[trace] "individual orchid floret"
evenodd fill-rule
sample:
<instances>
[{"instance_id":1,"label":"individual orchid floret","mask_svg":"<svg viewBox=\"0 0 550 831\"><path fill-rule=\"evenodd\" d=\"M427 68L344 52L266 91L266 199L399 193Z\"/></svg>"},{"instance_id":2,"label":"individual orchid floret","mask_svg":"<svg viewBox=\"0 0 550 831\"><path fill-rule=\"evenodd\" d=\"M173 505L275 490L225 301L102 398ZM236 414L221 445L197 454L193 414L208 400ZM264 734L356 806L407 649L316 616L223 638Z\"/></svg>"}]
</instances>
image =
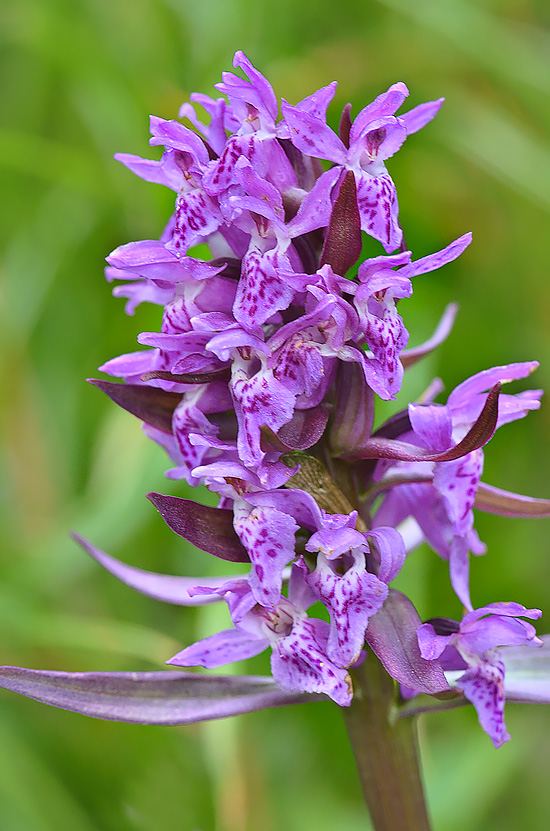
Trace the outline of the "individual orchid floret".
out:
<instances>
[{"instance_id":1,"label":"individual orchid floret","mask_svg":"<svg viewBox=\"0 0 550 831\"><path fill-rule=\"evenodd\" d=\"M166 149L161 160L156 162L128 154L118 154L114 157L139 176L147 180L165 185L176 191L177 195L172 237L168 244L169 249L179 256L185 254L190 247L216 231L224 221L216 200L207 193L203 185L203 179L209 168L209 156L207 147L198 135L178 122L151 116L151 145L163 145Z\"/></svg>"},{"instance_id":2,"label":"individual orchid floret","mask_svg":"<svg viewBox=\"0 0 550 831\"><path fill-rule=\"evenodd\" d=\"M390 491L377 515L376 524L393 524L412 514L420 525L430 545L449 562L452 585L459 598L468 609L472 609L469 592L469 551L475 554L485 554L485 547L480 541L473 527L473 508L483 468L483 450L479 446L454 459L422 463L420 454L414 461L397 464L390 469L412 478L410 482L398 486ZM408 410L409 418L402 435L429 451L444 454L464 438L487 403L486 390L493 384L526 377L537 367L536 361L490 369L479 373L459 386L449 397L447 405L431 404L422 405L410 404ZM539 407L540 391L530 391L513 396L500 393L498 407L498 414L491 432L500 424L525 416L528 411ZM422 475L427 476L428 482L412 481L415 477L421 480ZM409 423L413 433L407 433Z\"/></svg>"},{"instance_id":3,"label":"individual orchid floret","mask_svg":"<svg viewBox=\"0 0 550 831\"><path fill-rule=\"evenodd\" d=\"M292 419L295 401L295 395L279 381L263 360L260 369L252 375L250 367L252 362L239 356L233 363L232 370L231 391L234 402L238 425L237 445L240 458L246 466L256 467L266 456L261 444L261 434L264 424L275 433Z\"/></svg>"},{"instance_id":4,"label":"individual orchid floret","mask_svg":"<svg viewBox=\"0 0 550 831\"><path fill-rule=\"evenodd\" d=\"M237 51L234 58L234 66L242 68L250 80L245 79L232 73L222 73L222 83L216 85L218 90L227 95L233 118L240 126L228 140L219 158L213 163L204 179L205 188L210 195L219 196L236 183L235 170L236 163L242 155L251 163L258 174L264 177L282 192L297 185L296 173L276 137L275 121L278 113L278 105L272 87L262 74L256 70L243 52Z\"/></svg>"},{"instance_id":5,"label":"individual orchid floret","mask_svg":"<svg viewBox=\"0 0 550 831\"><path fill-rule=\"evenodd\" d=\"M302 528L315 531L305 544L305 549L314 559L313 571L305 576L306 582L318 600L322 601L330 614L330 628L326 655L338 666L347 668L357 660L362 650L369 619L380 610L388 594L388 584L395 578L405 559L405 549L402 537L395 528L381 528L367 532L357 530L358 516L356 510L346 514L328 513L320 508L311 494L297 489L248 494L245 498L250 504L272 510L288 518L293 517Z\"/></svg>"},{"instance_id":6,"label":"individual orchid floret","mask_svg":"<svg viewBox=\"0 0 550 831\"><path fill-rule=\"evenodd\" d=\"M310 375L309 388L318 392L309 399L309 406L314 406L320 402L319 394L323 395L331 381L338 361L358 363L361 367L368 385L381 397L387 399L390 395L374 361L356 344L361 334L358 314L352 305L341 297L340 283L348 282L336 276L328 264L323 266L313 275L295 274L287 277L296 287L308 292L304 301L305 314L282 326L268 341L272 356L269 362L275 367L276 374L288 376L290 384L294 387L294 381ZM324 359L324 370L315 377L305 368L310 362L319 360L315 353ZM305 387L298 392L306 392Z\"/></svg>"},{"instance_id":7,"label":"individual orchid floret","mask_svg":"<svg viewBox=\"0 0 550 831\"><path fill-rule=\"evenodd\" d=\"M272 87L263 74L258 71L242 51L236 51L232 66L242 69L248 78L243 78L230 72L222 72L222 83L216 84L216 89L226 95L233 114L241 124L242 133L265 132L269 135L273 134L278 112L278 102Z\"/></svg>"},{"instance_id":8,"label":"individual orchid floret","mask_svg":"<svg viewBox=\"0 0 550 831\"><path fill-rule=\"evenodd\" d=\"M264 607L256 602L246 581L230 581L218 590L228 604L234 627L204 639L183 650L166 663L178 666L201 666L212 668L257 655L271 645L272 652L271 666L274 679L283 689L304 692L324 692L341 706L348 706L352 700L351 682L346 670L333 664L327 656L328 625L325 621L307 618L306 609L317 599L305 581L307 569L303 563L293 565L288 599L283 597L274 607Z\"/></svg>"},{"instance_id":9,"label":"individual orchid floret","mask_svg":"<svg viewBox=\"0 0 550 831\"><path fill-rule=\"evenodd\" d=\"M527 609L519 603L507 602L489 604L466 614L460 623L454 625L449 621L447 626L443 627L436 621L419 626L418 639L422 656L429 660L439 658L446 649L453 647L466 664L466 671L449 673L452 685L460 689L476 708L481 726L488 734L497 748L510 739L504 721L505 693L504 689L505 665L497 647L508 646L542 646L542 641L537 637L534 626L518 618L538 619L542 613L536 609ZM438 629L452 629L451 634L438 634Z\"/></svg>"},{"instance_id":10,"label":"individual orchid floret","mask_svg":"<svg viewBox=\"0 0 550 831\"><path fill-rule=\"evenodd\" d=\"M327 649L328 656L339 666L346 667L358 660L363 647L369 619L381 609L388 594L388 584L377 575L366 570L366 556L369 552L367 541L371 535L361 533L354 528L356 517L352 514L348 517L324 516L322 529L311 536L305 547L308 552L318 552L315 570L307 577L308 584L327 608L331 623ZM399 534L393 527L374 531L374 538L389 543L393 551L392 556L401 564L405 558L404 544ZM395 577L399 567L388 569L385 556L380 571L389 581ZM385 534L389 535L389 540L384 539Z\"/></svg>"},{"instance_id":11,"label":"individual orchid floret","mask_svg":"<svg viewBox=\"0 0 550 831\"><path fill-rule=\"evenodd\" d=\"M412 278L437 269L457 258L471 242L472 235L468 232L440 251L411 263L410 252L367 260L359 266L358 277L360 284L355 292L354 305L359 314L362 328L367 344L372 352L378 373L383 379L388 392L392 397L400 390L403 374L400 352L407 346L409 335L397 310L397 301L412 295Z\"/></svg>"},{"instance_id":12,"label":"individual orchid floret","mask_svg":"<svg viewBox=\"0 0 550 831\"><path fill-rule=\"evenodd\" d=\"M288 309L294 296L292 286L281 276L293 270L287 253L291 240L284 223L284 211L282 198L278 190L264 178L259 176L245 157L240 157L235 166L235 175L245 194L230 196L226 202L226 210L231 210L231 220L251 236L247 251L242 260L241 273L234 305L235 318L251 331L273 316L277 311Z\"/></svg>"},{"instance_id":13,"label":"individual orchid floret","mask_svg":"<svg viewBox=\"0 0 550 831\"><path fill-rule=\"evenodd\" d=\"M410 133L415 132L435 116L443 100L431 102L399 118L394 115L409 93L404 83L396 83L360 112L350 127L347 144L330 129L323 118L290 105L283 100L281 108L293 144L306 155L319 157L334 162L335 166L320 177L331 186L335 185L342 169L352 170L355 176L362 230L381 242L387 251L394 251L402 241L402 232L398 222L398 206L394 183L388 173L384 162L396 152Z\"/></svg>"}]
</instances>

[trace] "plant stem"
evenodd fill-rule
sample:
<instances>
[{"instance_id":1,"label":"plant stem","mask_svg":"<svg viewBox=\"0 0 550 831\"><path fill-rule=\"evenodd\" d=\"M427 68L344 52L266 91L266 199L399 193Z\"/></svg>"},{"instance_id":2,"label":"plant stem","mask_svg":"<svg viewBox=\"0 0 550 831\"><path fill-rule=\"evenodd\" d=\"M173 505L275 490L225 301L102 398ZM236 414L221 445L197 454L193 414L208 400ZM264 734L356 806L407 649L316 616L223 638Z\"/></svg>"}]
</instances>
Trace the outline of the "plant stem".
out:
<instances>
[{"instance_id":1,"label":"plant stem","mask_svg":"<svg viewBox=\"0 0 550 831\"><path fill-rule=\"evenodd\" d=\"M364 794L376 831L431 831L429 822L418 761L416 723L414 718L394 719L395 684L374 655L369 655L366 661L359 667L351 671L354 688L354 697L350 707L342 709L353 749Z\"/></svg>"}]
</instances>

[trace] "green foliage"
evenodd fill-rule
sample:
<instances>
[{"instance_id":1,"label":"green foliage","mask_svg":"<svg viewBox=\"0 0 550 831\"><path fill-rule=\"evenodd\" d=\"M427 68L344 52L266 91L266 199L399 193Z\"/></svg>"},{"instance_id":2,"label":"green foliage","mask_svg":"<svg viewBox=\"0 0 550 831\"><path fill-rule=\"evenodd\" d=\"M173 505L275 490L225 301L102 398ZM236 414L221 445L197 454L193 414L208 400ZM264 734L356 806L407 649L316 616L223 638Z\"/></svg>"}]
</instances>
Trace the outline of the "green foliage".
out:
<instances>
[{"instance_id":1,"label":"green foliage","mask_svg":"<svg viewBox=\"0 0 550 831\"><path fill-rule=\"evenodd\" d=\"M71 670L154 669L184 645L224 624L224 609L180 610L140 597L103 572L66 536L71 527L132 564L170 573L201 574L219 567L170 533L144 495L149 489L186 496L184 484L163 481L163 452L142 437L138 424L83 382L103 360L134 349L137 332L158 326L156 309L140 309L128 319L102 279L102 257L124 241L158 236L171 210L172 194L135 178L111 159L116 150L147 155L148 112L171 118L192 90L209 92L240 47L292 103L335 77L341 82L332 116L350 99L355 113L390 83L403 79L411 89L411 106L444 95L448 100L435 122L413 138L388 166L397 184L407 243L419 257L471 229L474 245L442 274L421 276L403 314L415 345L429 334L446 302L457 299L462 311L452 336L438 353L410 371L401 400L418 395L434 375L441 375L449 389L480 368L538 357L543 363L535 383L550 391L550 294L546 285L549 196L547 33L542 30L543 3L536 0L357 0L265 3L260 0L75 0L11 0L0 11L4 46L0 61L0 165L4 182L0 239L4 251L1 341L3 408L0 618L1 663ZM330 704L267 712L186 729L103 724L4 694L0 704L0 827L15 831L141 831L174 828L228 831L365 828L364 810L340 713ZM514 741L496 753L468 708L423 718L422 739L430 801L437 831L537 828L550 812L546 711L509 705L507 722ZM490 552L471 566L474 604L511 599L550 612L547 523L478 517L478 528ZM509 489L549 497L549 420L547 404L525 422L500 430L487 452L485 480ZM423 616L460 613L446 586L445 565L426 549L409 561L401 579ZM264 658L251 662L252 671L265 671Z\"/></svg>"}]
</instances>

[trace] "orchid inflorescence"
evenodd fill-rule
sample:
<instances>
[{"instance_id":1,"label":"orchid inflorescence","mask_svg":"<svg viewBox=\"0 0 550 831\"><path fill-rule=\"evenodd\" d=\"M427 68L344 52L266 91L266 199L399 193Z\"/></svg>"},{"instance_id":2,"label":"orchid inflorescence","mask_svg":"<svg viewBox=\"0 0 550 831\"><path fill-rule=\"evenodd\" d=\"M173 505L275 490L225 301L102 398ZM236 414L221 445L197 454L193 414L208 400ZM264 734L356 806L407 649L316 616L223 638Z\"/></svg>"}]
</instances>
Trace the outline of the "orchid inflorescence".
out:
<instances>
[{"instance_id":1,"label":"orchid inflorescence","mask_svg":"<svg viewBox=\"0 0 550 831\"><path fill-rule=\"evenodd\" d=\"M486 552L473 524L473 508L510 516L550 515L549 504L482 484L483 448L497 428L539 407L540 391L503 394L501 385L530 375L537 362L517 363L481 371L458 386L443 404L433 402L443 385L436 380L419 399L374 429L375 398L393 400L400 389L404 371L437 347L451 331L457 307L449 304L430 340L410 349L398 302L412 295L412 278L441 268L461 255L472 240L468 232L434 254L413 260L400 227L395 186L384 164L408 138L435 118L443 98L396 115L409 93L404 83L395 83L352 119L347 105L336 134L325 119L336 89L335 81L294 105L281 101L281 115L272 87L241 51L233 62L247 77L225 72L217 89L226 97L190 96L209 117L205 125L192 104L184 104L179 115L193 125L151 117L151 144L165 148L159 162L121 153L117 160L146 181L160 183L176 191L175 211L160 239L127 243L110 254L107 278L120 281L113 293L126 298L128 314L144 301L163 307L161 332L143 332L138 339L147 349L111 359L100 369L126 383L97 380L92 382L144 422L144 432L165 448L173 464L167 476L206 486L220 497L217 509L186 499L154 493L148 496L172 530L209 554L242 565L246 573L228 577L188 578L154 574L126 565L78 537L88 552L117 577L147 595L184 606L226 601L232 626L187 647L166 662L173 666L215 668L271 650L272 678L211 678L191 673L44 673L19 669L3 670L2 684L42 700L92 715L136 721L179 723L324 696L347 708L354 697L350 668L364 660L378 660L398 683L406 706L421 693L438 697L463 696L475 705L481 725L497 747L509 738L503 721L507 665L518 659L518 648L542 646L530 622L542 613L514 602L496 602L474 609L470 598L468 557ZM408 556L424 540L449 566L450 584L466 611L461 622L441 617L422 624L411 600L391 586ZM385 253L362 260L365 237L380 243ZM219 701L208 699L208 681L218 684ZM131 703L134 684L141 685L139 704ZM326 616L307 613L321 604ZM198 257L205 243L212 259Z\"/></svg>"}]
</instances>

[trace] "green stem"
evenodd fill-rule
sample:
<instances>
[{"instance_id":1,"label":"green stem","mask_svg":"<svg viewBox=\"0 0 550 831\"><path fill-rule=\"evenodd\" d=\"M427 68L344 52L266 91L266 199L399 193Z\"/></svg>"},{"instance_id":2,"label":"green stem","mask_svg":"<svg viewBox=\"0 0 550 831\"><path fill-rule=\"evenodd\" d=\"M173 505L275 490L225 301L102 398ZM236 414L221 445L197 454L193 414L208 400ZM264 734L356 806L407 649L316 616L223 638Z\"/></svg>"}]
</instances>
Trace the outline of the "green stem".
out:
<instances>
[{"instance_id":1,"label":"green stem","mask_svg":"<svg viewBox=\"0 0 550 831\"><path fill-rule=\"evenodd\" d=\"M395 714L395 684L374 655L370 654L362 665L351 672L354 688L354 697L350 708L342 708L353 749L364 794L371 816L376 831L431 831L429 822L418 761L416 723L414 718L396 719Z\"/></svg>"}]
</instances>

